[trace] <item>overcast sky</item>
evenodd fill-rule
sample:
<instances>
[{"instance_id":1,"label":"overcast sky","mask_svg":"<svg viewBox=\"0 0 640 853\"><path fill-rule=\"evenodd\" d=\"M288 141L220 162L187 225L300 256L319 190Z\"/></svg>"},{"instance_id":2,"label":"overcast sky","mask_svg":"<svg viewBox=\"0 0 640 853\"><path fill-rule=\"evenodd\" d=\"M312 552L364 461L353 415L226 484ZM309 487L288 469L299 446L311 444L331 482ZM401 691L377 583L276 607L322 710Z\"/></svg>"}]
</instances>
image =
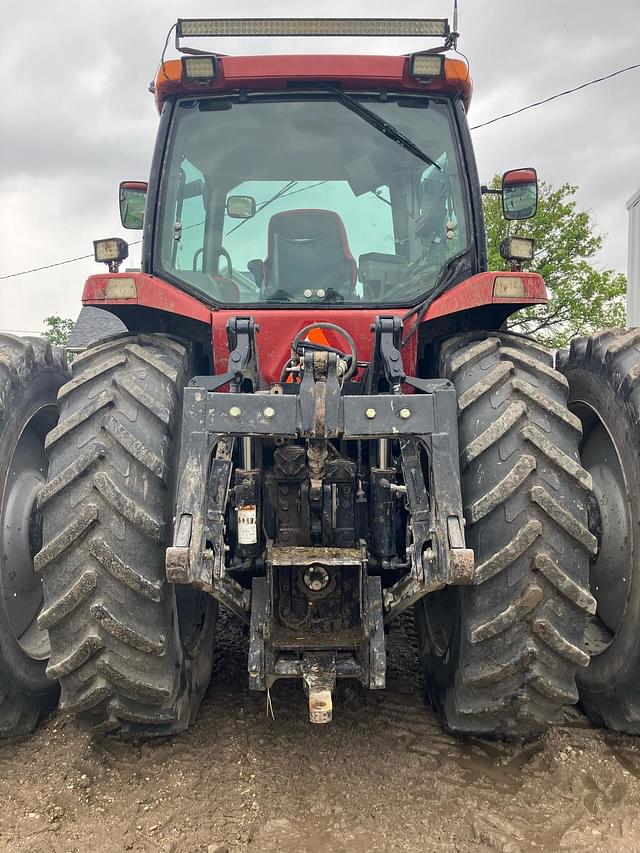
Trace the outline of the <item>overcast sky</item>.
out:
<instances>
[{"instance_id":1,"label":"overcast sky","mask_svg":"<svg viewBox=\"0 0 640 853\"><path fill-rule=\"evenodd\" d=\"M116 236L137 240L138 233L120 229L116 190L121 179L146 179L158 117L147 86L154 74L166 33L177 17L228 16L416 16L450 17L453 0L400 0L390 5L387 0L309 0L304 6L291 0L234 0L233 4L196 0L109 0L99 3L64 0L5 0L0 75L2 82L2 118L0 122L0 276L91 253L93 238ZM458 46L469 58L475 87L469 122L473 125L640 60L640 0L459 0L461 38ZM535 165L542 181L579 185L578 204L591 212L605 238L599 265L627 271L627 201L640 186L640 69L473 133L481 180L512 167ZM89 260L0 281L0 329L39 330L46 315L77 316L84 279L103 268ZM314 43L313 52L403 53L425 46L424 41L361 39ZM223 40L218 49L226 53L301 52L312 43L287 40L274 41ZM129 265L137 265L140 253L132 246Z\"/></svg>"}]
</instances>

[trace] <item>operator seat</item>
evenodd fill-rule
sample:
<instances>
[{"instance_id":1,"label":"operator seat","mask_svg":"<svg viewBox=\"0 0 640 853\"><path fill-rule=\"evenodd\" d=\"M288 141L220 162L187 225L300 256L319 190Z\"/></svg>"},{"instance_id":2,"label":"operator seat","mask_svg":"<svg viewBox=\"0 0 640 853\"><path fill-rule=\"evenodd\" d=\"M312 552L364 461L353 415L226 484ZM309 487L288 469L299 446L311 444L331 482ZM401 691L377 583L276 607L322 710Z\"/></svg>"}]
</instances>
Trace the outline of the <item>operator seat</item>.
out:
<instances>
[{"instance_id":1,"label":"operator seat","mask_svg":"<svg viewBox=\"0 0 640 853\"><path fill-rule=\"evenodd\" d=\"M331 291L339 298L350 298L353 294L357 279L357 267L349 248L345 228L340 216L333 211L317 209L295 209L275 214L271 217L268 228L268 253L264 263L264 277L263 286L267 298L300 301L305 300L305 291L311 290L315 296L318 290Z\"/></svg>"}]
</instances>

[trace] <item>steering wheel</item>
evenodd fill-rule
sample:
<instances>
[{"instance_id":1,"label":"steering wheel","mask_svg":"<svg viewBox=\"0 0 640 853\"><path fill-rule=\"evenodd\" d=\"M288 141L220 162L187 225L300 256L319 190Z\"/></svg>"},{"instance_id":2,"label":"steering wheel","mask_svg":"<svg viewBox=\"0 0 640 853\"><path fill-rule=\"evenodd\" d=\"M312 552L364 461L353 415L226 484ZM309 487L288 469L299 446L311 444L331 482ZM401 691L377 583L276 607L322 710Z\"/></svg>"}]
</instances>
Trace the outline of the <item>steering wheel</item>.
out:
<instances>
[{"instance_id":1,"label":"steering wheel","mask_svg":"<svg viewBox=\"0 0 640 853\"><path fill-rule=\"evenodd\" d=\"M227 262L228 268L225 277L231 279L233 274L232 263L231 258L227 250L220 246L216 251L216 257L224 257Z\"/></svg>"},{"instance_id":2,"label":"steering wheel","mask_svg":"<svg viewBox=\"0 0 640 853\"><path fill-rule=\"evenodd\" d=\"M308 333L315 329L331 330L340 336L348 343L351 357L351 362L343 378L343 382L347 380L354 374L357 367L357 348L353 337L345 330L341 327L335 324L327 322L316 322L308 325L301 329L296 335L291 346L292 352L295 353L298 347ZM341 355L348 355L341 351ZM333 348L328 348L334 351Z\"/></svg>"},{"instance_id":3,"label":"steering wheel","mask_svg":"<svg viewBox=\"0 0 640 853\"><path fill-rule=\"evenodd\" d=\"M222 256L226 259L228 266L227 274L223 277L231 279L233 274L231 258L227 250L221 247L216 252L216 257ZM192 266L194 272L198 271L197 268L198 262L202 256L204 251L203 248L199 248L195 253Z\"/></svg>"}]
</instances>

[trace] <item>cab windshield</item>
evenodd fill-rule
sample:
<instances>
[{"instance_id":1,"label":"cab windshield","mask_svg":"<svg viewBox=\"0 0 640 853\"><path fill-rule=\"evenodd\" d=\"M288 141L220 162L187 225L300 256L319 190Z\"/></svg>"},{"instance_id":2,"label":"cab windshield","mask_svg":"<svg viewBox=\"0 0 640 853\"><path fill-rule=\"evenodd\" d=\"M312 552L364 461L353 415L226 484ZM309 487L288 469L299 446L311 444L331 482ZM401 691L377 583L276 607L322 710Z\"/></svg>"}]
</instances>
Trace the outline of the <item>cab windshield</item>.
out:
<instances>
[{"instance_id":1,"label":"cab windshield","mask_svg":"<svg viewBox=\"0 0 640 853\"><path fill-rule=\"evenodd\" d=\"M443 265L470 243L466 199L449 102L427 97L357 96L361 104L413 143L413 151L327 93L307 95L225 97L179 100L175 105L160 200L154 263L160 274L213 302L225 304L411 304L430 292Z\"/></svg>"}]
</instances>

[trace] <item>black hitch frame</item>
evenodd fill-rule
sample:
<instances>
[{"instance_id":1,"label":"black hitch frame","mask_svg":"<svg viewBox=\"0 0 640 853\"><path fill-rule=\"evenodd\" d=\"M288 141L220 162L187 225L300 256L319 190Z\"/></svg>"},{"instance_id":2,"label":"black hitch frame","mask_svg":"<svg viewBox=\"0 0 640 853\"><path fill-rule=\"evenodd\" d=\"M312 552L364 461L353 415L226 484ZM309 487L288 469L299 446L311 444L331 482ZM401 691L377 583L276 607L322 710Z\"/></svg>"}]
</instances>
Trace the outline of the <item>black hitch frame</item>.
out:
<instances>
[{"instance_id":1,"label":"black hitch frame","mask_svg":"<svg viewBox=\"0 0 640 853\"><path fill-rule=\"evenodd\" d=\"M407 546L408 570L394 585L386 589L378 612L381 579L367 574L366 552L362 557L364 599L361 642L349 658L338 651L332 665L334 674L356 677L371 687L384 685L384 643L381 626L427 594L448 585L473 584L473 552L466 548L458 457L456 390L448 380L407 377L402 370L401 345L402 324L398 317L379 317L373 325L374 343L372 360L361 383L362 393L342 394L338 375L338 353L305 349L302 381L291 389L298 393L257 392L260 383L255 336L258 330L251 317L235 317L228 325L230 371L218 376L194 377L185 389L173 542L166 555L167 580L206 590L251 627L250 681L258 689L266 689L274 678L305 676L305 658L288 658L270 636L269 576L274 560L266 559L266 578L254 578L251 592L231 577L226 568L225 515L230 494L235 443L251 438L307 439L312 493L315 476L322 478L323 448L329 438L398 440L404 486L387 485L405 492L411 534ZM416 393L402 393L402 384L412 386ZM368 650L381 644L382 648L372 657ZM230 394L218 391L229 383Z\"/></svg>"}]
</instances>

